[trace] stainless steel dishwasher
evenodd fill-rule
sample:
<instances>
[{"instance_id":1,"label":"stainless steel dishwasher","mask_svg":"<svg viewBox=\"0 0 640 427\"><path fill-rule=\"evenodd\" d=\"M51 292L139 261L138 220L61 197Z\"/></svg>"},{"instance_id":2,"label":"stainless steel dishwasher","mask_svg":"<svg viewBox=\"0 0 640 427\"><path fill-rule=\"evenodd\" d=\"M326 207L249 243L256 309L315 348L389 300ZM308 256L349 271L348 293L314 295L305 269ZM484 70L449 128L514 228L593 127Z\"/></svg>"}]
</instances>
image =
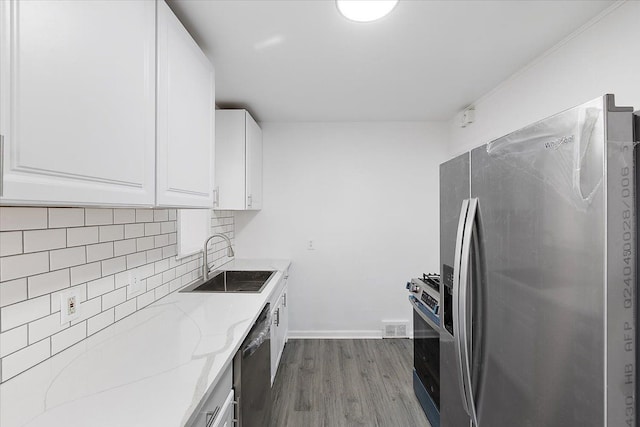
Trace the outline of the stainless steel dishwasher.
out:
<instances>
[{"instance_id":1,"label":"stainless steel dishwasher","mask_svg":"<svg viewBox=\"0 0 640 427\"><path fill-rule=\"evenodd\" d=\"M239 427L262 427L269 420L271 412L270 355L270 304L266 304L234 358L233 367L233 379L237 402L237 417Z\"/></svg>"}]
</instances>

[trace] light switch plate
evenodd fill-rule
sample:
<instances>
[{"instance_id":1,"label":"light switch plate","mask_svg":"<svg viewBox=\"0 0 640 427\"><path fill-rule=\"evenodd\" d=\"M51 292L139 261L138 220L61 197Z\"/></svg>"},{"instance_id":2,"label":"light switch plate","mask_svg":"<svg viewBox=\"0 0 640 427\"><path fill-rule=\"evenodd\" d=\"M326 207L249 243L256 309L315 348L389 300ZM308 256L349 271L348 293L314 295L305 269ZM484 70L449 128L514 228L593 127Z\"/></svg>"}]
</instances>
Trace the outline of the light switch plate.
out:
<instances>
[{"instance_id":1,"label":"light switch plate","mask_svg":"<svg viewBox=\"0 0 640 427\"><path fill-rule=\"evenodd\" d=\"M60 314L60 323L65 324L79 318L81 311L81 294L79 289L71 289L67 291L60 294L60 305L61 309Z\"/></svg>"}]
</instances>

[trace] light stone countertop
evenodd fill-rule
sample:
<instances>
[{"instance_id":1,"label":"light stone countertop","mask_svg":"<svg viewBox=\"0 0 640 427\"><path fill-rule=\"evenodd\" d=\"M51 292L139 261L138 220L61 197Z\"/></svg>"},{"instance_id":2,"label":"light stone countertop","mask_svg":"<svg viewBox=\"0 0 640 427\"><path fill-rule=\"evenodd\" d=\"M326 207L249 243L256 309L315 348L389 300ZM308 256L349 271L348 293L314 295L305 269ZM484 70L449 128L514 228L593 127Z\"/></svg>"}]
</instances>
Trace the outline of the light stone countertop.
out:
<instances>
[{"instance_id":1,"label":"light stone countertop","mask_svg":"<svg viewBox=\"0 0 640 427\"><path fill-rule=\"evenodd\" d=\"M240 294L174 293L127 317L29 370L0 385L0 426L5 427L103 427L182 427L230 362L265 304L270 300L284 272L290 265L290 260L260 260L238 259L221 266L225 270L278 270L260 294Z\"/></svg>"}]
</instances>

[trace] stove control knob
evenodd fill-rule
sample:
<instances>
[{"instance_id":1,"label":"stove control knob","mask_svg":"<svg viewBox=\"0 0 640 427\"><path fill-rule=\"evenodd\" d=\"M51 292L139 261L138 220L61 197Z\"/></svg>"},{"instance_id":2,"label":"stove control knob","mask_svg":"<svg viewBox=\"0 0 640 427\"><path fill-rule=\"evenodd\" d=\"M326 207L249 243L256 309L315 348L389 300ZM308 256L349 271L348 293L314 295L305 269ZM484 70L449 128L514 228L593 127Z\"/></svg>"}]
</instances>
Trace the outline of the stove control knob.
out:
<instances>
[{"instance_id":1,"label":"stove control knob","mask_svg":"<svg viewBox=\"0 0 640 427\"><path fill-rule=\"evenodd\" d=\"M410 291L410 292L415 293L419 293L420 289L419 286L415 285L416 284L411 284Z\"/></svg>"},{"instance_id":2,"label":"stove control knob","mask_svg":"<svg viewBox=\"0 0 640 427\"><path fill-rule=\"evenodd\" d=\"M406 289L409 289L407 290L411 289L411 282L407 282L406 285Z\"/></svg>"}]
</instances>

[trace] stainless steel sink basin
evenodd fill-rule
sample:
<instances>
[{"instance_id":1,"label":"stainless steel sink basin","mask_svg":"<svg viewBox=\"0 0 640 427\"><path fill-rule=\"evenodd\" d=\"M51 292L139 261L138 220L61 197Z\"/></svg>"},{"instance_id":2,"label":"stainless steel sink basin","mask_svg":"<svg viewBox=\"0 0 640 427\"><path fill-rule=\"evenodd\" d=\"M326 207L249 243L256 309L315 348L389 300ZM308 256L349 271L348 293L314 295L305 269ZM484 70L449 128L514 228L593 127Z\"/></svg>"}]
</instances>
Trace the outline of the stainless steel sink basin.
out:
<instances>
[{"instance_id":1,"label":"stainless steel sink basin","mask_svg":"<svg viewBox=\"0 0 640 427\"><path fill-rule=\"evenodd\" d=\"M204 283L200 281L183 289L179 292L198 292L221 293L259 293L276 271L220 271Z\"/></svg>"}]
</instances>

